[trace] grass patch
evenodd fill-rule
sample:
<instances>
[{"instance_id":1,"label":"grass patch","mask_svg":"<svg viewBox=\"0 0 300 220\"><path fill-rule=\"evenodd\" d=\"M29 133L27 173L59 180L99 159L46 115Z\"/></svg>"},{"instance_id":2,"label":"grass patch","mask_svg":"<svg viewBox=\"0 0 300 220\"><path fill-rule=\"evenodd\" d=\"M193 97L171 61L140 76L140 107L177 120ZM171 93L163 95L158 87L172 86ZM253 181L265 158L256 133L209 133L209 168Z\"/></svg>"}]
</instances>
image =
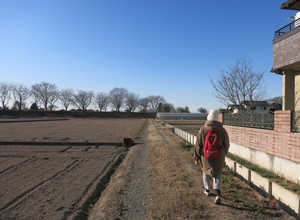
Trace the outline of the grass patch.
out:
<instances>
[{"instance_id":1,"label":"grass patch","mask_svg":"<svg viewBox=\"0 0 300 220\"><path fill-rule=\"evenodd\" d=\"M247 168L258 173L259 174L264 177L267 178L271 179L272 181L277 183L281 186L288 190L292 191L300 195L300 185L297 184L282 177L277 174L270 171L264 168L258 166L242 158L237 156L230 153L229 154L228 152L227 157L237 162Z\"/></svg>"},{"instance_id":2,"label":"grass patch","mask_svg":"<svg viewBox=\"0 0 300 220\"><path fill-rule=\"evenodd\" d=\"M193 150L194 149L194 145L192 144L187 143L186 141L182 141L181 143L180 141L179 147L183 148L189 151Z\"/></svg>"},{"instance_id":3,"label":"grass patch","mask_svg":"<svg viewBox=\"0 0 300 220\"><path fill-rule=\"evenodd\" d=\"M140 130L139 130L137 135L135 136L137 140L141 140L143 138L145 130L149 122L147 121L149 120L145 120L144 124L143 125Z\"/></svg>"},{"instance_id":4,"label":"grass patch","mask_svg":"<svg viewBox=\"0 0 300 220\"><path fill-rule=\"evenodd\" d=\"M225 187L234 189L235 187L233 176L234 175L230 174L228 175L224 175L222 179L223 186L225 186Z\"/></svg>"}]
</instances>

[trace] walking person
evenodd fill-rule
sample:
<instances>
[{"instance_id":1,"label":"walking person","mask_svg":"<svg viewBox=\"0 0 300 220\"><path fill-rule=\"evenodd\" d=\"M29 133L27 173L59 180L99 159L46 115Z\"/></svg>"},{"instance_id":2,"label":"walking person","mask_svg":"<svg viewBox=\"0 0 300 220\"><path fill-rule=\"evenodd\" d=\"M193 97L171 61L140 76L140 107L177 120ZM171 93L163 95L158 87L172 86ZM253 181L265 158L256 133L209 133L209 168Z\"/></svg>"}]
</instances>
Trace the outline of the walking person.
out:
<instances>
[{"instance_id":1,"label":"walking person","mask_svg":"<svg viewBox=\"0 0 300 220\"><path fill-rule=\"evenodd\" d=\"M229 148L229 138L227 132L223 127L222 123L218 121L219 111L211 110L207 117L207 120L203 127L201 127L198 133L197 138L196 144L194 150L194 156L195 164L200 166L203 172L203 181L205 189L204 194L208 196L210 195L210 182L211 176L213 179L213 189L217 191L217 195L214 201L215 204L221 204L222 173L224 167L225 161L225 156L228 152Z\"/></svg>"}]
</instances>

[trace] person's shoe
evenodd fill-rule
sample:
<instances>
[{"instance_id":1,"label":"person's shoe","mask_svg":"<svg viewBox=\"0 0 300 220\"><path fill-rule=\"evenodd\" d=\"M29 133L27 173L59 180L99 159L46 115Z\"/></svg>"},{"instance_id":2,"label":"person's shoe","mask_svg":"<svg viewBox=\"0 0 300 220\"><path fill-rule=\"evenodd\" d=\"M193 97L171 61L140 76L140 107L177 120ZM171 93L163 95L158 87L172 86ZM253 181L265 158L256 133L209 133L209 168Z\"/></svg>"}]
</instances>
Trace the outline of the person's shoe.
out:
<instances>
[{"instance_id":1,"label":"person's shoe","mask_svg":"<svg viewBox=\"0 0 300 220\"><path fill-rule=\"evenodd\" d=\"M207 196L211 195L210 194L210 191L208 191L204 190L204 194Z\"/></svg>"},{"instance_id":2,"label":"person's shoe","mask_svg":"<svg viewBox=\"0 0 300 220\"><path fill-rule=\"evenodd\" d=\"M217 196L214 201L215 204L221 204L221 197L219 196Z\"/></svg>"}]
</instances>

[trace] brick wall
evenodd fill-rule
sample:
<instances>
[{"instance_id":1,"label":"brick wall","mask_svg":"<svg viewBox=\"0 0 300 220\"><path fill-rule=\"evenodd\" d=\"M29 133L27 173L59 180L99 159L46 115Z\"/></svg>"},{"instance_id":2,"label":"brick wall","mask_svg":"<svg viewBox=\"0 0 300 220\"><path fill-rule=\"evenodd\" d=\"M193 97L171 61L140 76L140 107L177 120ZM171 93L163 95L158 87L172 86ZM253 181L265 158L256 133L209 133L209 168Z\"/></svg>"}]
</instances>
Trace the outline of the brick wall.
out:
<instances>
[{"instance_id":1,"label":"brick wall","mask_svg":"<svg viewBox=\"0 0 300 220\"><path fill-rule=\"evenodd\" d=\"M298 62L300 62L300 32L297 33L282 40L278 42L273 45L273 69L278 69L291 64Z\"/></svg>"},{"instance_id":2,"label":"brick wall","mask_svg":"<svg viewBox=\"0 0 300 220\"><path fill-rule=\"evenodd\" d=\"M230 126L224 125L224 127L228 133L230 142L231 142L254 149L273 155L290 160L295 162L300 163L300 133L291 133L291 114L292 116L290 109L285 111L276 111L274 121L274 130L269 130L249 128L244 127ZM219 113L219 120L223 123L223 115Z\"/></svg>"}]
</instances>

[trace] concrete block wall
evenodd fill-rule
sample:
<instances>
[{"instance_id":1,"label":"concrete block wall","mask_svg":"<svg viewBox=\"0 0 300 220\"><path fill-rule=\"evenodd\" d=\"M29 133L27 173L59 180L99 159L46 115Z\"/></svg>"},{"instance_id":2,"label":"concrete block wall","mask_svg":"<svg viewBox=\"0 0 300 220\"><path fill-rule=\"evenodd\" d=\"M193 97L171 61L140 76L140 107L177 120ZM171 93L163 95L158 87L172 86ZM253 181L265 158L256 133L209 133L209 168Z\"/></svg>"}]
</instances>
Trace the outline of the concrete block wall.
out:
<instances>
[{"instance_id":1,"label":"concrete block wall","mask_svg":"<svg viewBox=\"0 0 300 220\"><path fill-rule=\"evenodd\" d=\"M282 208L284 208L285 209L293 214L293 210L296 214L294 214L295 217L299 217L297 218L300 219L300 200L299 196L292 192L282 187L276 183L274 182L272 182L272 188L273 196L279 201L286 206Z\"/></svg>"},{"instance_id":2,"label":"concrete block wall","mask_svg":"<svg viewBox=\"0 0 300 220\"><path fill-rule=\"evenodd\" d=\"M189 143L195 145L196 143L196 141L197 137L185 131L178 128L174 127L174 132L175 134L183 139Z\"/></svg>"},{"instance_id":3,"label":"concrete block wall","mask_svg":"<svg viewBox=\"0 0 300 220\"><path fill-rule=\"evenodd\" d=\"M253 171L251 171L251 180L252 184L269 195L269 197L272 193L272 191L270 181L269 179L263 177L257 173Z\"/></svg>"}]
</instances>

